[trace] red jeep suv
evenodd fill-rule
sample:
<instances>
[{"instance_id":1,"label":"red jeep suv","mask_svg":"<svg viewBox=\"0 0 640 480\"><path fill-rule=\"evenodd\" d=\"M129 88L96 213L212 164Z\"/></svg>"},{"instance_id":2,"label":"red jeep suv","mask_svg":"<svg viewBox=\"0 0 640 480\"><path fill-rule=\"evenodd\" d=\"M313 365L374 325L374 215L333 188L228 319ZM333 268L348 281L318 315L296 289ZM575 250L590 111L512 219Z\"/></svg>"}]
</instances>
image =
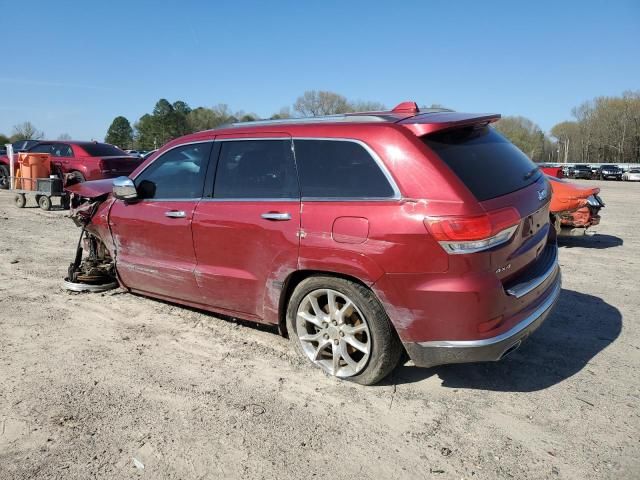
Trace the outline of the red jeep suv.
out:
<instances>
[{"instance_id":1,"label":"red jeep suv","mask_svg":"<svg viewBox=\"0 0 640 480\"><path fill-rule=\"evenodd\" d=\"M544 175L525 155L490 126L500 115L458 113L449 111L421 111L409 101L391 111L301 119L243 123L186 136L170 142L127 177L73 185L76 223L84 225L89 257L81 263L81 255L70 268L69 282L92 277L100 267L130 291L243 319L279 325L301 355L330 375L369 385L379 381L395 368L404 350L417 366L499 360L515 349L546 319L561 291L555 232L549 220L550 189Z\"/></svg>"}]
</instances>

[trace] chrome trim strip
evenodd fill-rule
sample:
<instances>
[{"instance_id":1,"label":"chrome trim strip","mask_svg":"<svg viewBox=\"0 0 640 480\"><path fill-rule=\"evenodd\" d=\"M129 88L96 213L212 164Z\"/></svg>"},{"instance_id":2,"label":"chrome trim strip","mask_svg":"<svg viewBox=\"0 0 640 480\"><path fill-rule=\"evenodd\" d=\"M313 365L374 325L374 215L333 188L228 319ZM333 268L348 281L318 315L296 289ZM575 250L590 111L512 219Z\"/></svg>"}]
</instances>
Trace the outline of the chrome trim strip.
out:
<instances>
[{"instance_id":1,"label":"chrome trim strip","mask_svg":"<svg viewBox=\"0 0 640 480\"><path fill-rule=\"evenodd\" d=\"M308 202L386 202L395 202L401 200L401 198L389 197L302 197L300 200Z\"/></svg>"},{"instance_id":2,"label":"chrome trim strip","mask_svg":"<svg viewBox=\"0 0 640 480\"><path fill-rule=\"evenodd\" d=\"M222 135L232 135L234 134L222 134L220 136L216 137L215 142L223 142L246 141L256 141L273 140L284 141L282 140L291 141L293 138L289 136L283 137L244 137L224 138ZM264 132L267 134L271 132ZM279 132L273 132L276 133L281 133Z\"/></svg>"},{"instance_id":3,"label":"chrome trim strip","mask_svg":"<svg viewBox=\"0 0 640 480\"><path fill-rule=\"evenodd\" d=\"M550 266L544 273L528 282L517 285L507 290L507 294L518 299L526 295L537 288L549 278L555 271L558 267L558 251L556 247L554 251L554 257Z\"/></svg>"},{"instance_id":4,"label":"chrome trim strip","mask_svg":"<svg viewBox=\"0 0 640 480\"><path fill-rule=\"evenodd\" d=\"M255 203L264 202L291 202L300 203L300 198L203 198L199 201L204 202L257 202Z\"/></svg>"},{"instance_id":5,"label":"chrome trim strip","mask_svg":"<svg viewBox=\"0 0 640 480\"><path fill-rule=\"evenodd\" d=\"M497 344L510 338L515 336L527 328L549 310L554 304L560 295L561 289L561 274L558 272L558 278L553 290L546 300L539 306L525 319L506 332L497 336L485 339L477 340L445 340L421 342L417 343L422 347L441 348L466 348L485 347Z\"/></svg>"}]
</instances>

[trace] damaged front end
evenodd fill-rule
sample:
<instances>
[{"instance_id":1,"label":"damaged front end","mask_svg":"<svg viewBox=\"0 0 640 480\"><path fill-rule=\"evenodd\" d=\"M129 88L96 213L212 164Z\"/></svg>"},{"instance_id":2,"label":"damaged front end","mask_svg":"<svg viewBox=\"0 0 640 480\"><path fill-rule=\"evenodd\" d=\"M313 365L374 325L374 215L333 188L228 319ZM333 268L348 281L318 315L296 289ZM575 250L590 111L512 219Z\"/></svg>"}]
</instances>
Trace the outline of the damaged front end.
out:
<instances>
[{"instance_id":1,"label":"damaged front end","mask_svg":"<svg viewBox=\"0 0 640 480\"><path fill-rule=\"evenodd\" d=\"M566 181L551 177L547 177L552 187L552 199L550 207L550 211L555 218L555 225L558 235L565 236L579 236L587 233L587 229L600 223L600 211L605 205L599 196L600 188L596 187L583 187Z\"/></svg>"},{"instance_id":2,"label":"damaged front end","mask_svg":"<svg viewBox=\"0 0 640 480\"><path fill-rule=\"evenodd\" d=\"M115 266L115 257L108 224L108 212L111 203L110 196L112 180L100 180L93 182L87 182L69 187L71 210L70 216L76 225L82 228L81 234L77 246L74 260L70 265L64 283L65 288L72 291L89 291L96 292L116 288L118 284Z\"/></svg>"}]
</instances>

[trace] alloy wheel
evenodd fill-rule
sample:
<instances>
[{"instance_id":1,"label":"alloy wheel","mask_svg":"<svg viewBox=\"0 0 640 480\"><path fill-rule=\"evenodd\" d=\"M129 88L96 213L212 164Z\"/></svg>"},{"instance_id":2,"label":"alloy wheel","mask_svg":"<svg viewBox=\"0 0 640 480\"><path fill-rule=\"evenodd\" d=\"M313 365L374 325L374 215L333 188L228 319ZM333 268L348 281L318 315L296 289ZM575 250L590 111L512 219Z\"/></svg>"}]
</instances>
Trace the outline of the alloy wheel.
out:
<instances>
[{"instance_id":1,"label":"alloy wheel","mask_svg":"<svg viewBox=\"0 0 640 480\"><path fill-rule=\"evenodd\" d=\"M372 343L369 328L366 319L353 301L344 294L332 289L319 289L311 292L303 298L299 305L296 316L296 332L303 350L310 360L332 375L343 378L356 375L366 367L371 351Z\"/></svg>"}]
</instances>

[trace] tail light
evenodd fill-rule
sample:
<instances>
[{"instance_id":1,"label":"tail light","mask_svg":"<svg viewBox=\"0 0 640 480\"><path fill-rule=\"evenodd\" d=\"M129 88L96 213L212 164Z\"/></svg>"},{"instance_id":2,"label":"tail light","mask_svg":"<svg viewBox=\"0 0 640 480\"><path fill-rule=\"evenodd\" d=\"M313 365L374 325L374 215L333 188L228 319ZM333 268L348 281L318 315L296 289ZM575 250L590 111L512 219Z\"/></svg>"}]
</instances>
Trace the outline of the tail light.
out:
<instances>
[{"instance_id":1,"label":"tail light","mask_svg":"<svg viewBox=\"0 0 640 480\"><path fill-rule=\"evenodd\" d=\"M426 227L437 242L450 254L464 254L482 251L507 242L511 239L521 220L519 213L515 208L507 208L473 216L455 216L425 217L424 222Z\"/></svg>"}]
</instances>

